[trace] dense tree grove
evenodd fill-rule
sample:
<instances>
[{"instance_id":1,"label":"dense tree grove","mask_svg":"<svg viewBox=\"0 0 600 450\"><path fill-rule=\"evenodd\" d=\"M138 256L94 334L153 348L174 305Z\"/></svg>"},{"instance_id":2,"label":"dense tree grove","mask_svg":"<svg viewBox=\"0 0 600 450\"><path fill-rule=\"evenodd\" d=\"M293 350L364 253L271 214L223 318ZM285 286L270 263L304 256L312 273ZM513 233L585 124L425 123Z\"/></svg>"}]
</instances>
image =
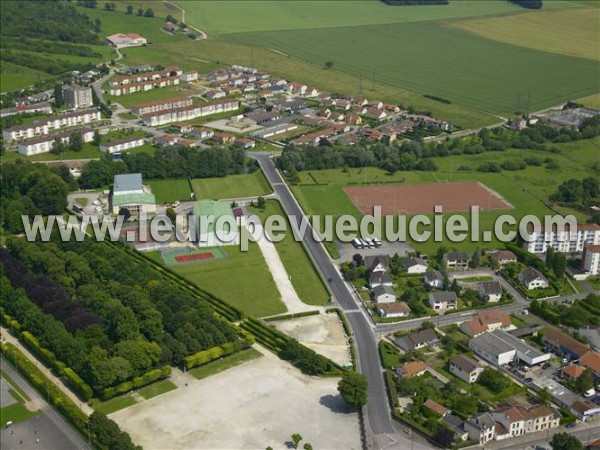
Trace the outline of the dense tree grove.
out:
<instances>
[{"instance_id":1,"label":"dense tree grove","mask_svg":"<svg viewBox=\"0 0 600 450\"><path fill-rule=\"evenodd\" d=\"M31 218L37 214L62 214L67 204L66 196L70 187L75 187L76 183L67 168L49 168L45 165L19 161L12 164L3 164L2 169L2 176L0 180L0 207L3 227L11 233L21 233L23 229L21 215L27 215Z\"/></svg>"},{"instance_id":2,"label":"dense tree grove","mask_svg":"<svg viewBox=\"0 0 600 450\"><path fill-rule=\"evenodd\" d=\"M1 295L3 311L21 324L22 329L28 331L39 340L41 346L53 352L58 360L64 362L97 392L143 374L154 367L167 364L180 364L185 356L239 339L238 333L225 322L217 318L205 302L182 290L150 267L136 264L125 250L106 244L89 241L77 242L30 243L22 239L9 239L2 253L3 270Z\"/></svg>"},{"instance_id":3,"label":"dense tree grove","mask_svg":"<svg viewBox=\"0 0 600 450\"><path fill-rule=\"evenodd\" d=\"M338 390L340 394L346 402L348 404L356 408L360 408L367 403L367 396L368 384L366 376L357 372L350 371L345 373L338 384Z\"/></svg>"},{"instance_id":4,"label":"dense tree grove","mask_svg":"<svg viewBox=\"0 0 600 450\"><path fill-rule=\"evenodd\" d=\"M427 144L414 141L409 142L377 143L360 142L354 145L330 147L326 146L310 146L296 147L292 145L286 147L277 162L279 168L288 171L288 177L291 181L297 171L349 167L365 167L372 166L379 167L391 173L398 171L417 170L433 171L437 169L431 157L465 154L477 154L489 151L502 151L510 148L531 149L553 152L551 144L591 138L600 135L600 115L584 120L580 131L569 129L557 130L542 123L520 131L501 128L481 130L478 134L460 139L449 140ZM491 162L475 167L458 167L459 171L501 172L503 170L521 170L529 165L538 166L545 164L548 169L558 169L552 158L525 157L522 161L513 161L501 164Z\"/></svg>"},{"instance_id":5,"label":"dense tree grove","mask_svg":"<svg viewBox=\"0 0 600 450\"><path fill-rule=\"evenodd\" d=\"M600 183L597 177L588 177L581 180L576 179L572 179L565 181L559 185L557 192L553 195L552 199L562 203L587 206L600 197Z\"/></svg>"},{"instance_id":6,"label":"dense tree grove","mask_svg":"<svg viewBox=\"0 0 600 450\"><path fill-rule=\"evenodd\" d=\"M122 161L115 161L109 156L99 160L90 162L83 168L80 183L83 188L95 188L111 184L115 174L122 173L134 173L139 172L143 174L144 179L181 178L191 177L196 178L221 177L232 174L243 173L246 169L245 154L242 149L217 147L200 150L177 146L171 146L155 150L154 154L125 154Z\"/></svg>"},{"instance_id":7,"label":"dense tree grove","mask_svg":"<svg viewBox=\"0 0 600 450\"><path fill-rule=\"evenodd\" d=\"M543 0L510 0L511 2L516 4L522 7L522 8L531 9L541 9L543 6Z\"/></svg>"}]
</instances>

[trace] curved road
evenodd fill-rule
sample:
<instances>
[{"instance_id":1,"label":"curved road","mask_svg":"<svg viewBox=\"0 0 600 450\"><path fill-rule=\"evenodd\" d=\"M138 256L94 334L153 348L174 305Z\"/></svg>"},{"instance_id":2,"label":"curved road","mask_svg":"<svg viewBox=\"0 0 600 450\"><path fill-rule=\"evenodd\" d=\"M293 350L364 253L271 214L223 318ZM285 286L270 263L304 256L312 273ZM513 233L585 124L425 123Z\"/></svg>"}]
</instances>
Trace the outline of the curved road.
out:
<instances>
[{"instance_id":1,"label":"curved road","mask_svg":"<svg viewBox=\"0 0 600 450\"><path fill-rule=\"evenodd\" d=\"M321 243L312 238L312 230L309 226L304 237L304 243L320 272L326 280L330 280L329 285L330 290L344 312L351 327L357 348L358 364L361 370L368 379L368 401L366 409L366 416L376 448L398 448L431 449L431 445L416 441L412 442L408 434L401 433L396 430L397 425L393 423L388 405L388 398L383 377L383 371L379 358L374 330L360 305L358 305L349 289ZM305 216L270 158L268 154L253 153L252 156L257 159L266 177L273 187L293 227L297 227Z\"/></svg>"}]
</instances>

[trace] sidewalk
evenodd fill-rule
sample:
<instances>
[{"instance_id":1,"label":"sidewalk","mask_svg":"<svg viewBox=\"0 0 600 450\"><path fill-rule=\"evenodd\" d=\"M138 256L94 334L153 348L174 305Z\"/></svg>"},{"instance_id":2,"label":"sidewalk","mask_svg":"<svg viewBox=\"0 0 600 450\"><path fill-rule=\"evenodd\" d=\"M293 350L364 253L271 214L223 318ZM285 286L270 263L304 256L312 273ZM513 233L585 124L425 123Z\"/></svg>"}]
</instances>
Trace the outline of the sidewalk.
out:
<instances>
[{"instance_id":1,"label":"sidewalk","mask_svg":"<svg viewBox=\"0 0 600 450\"><path fill-rule=\"evenodd\" d=\"M0 326L0 331L3 341L12 344L22 352L27 358L31 360L42 373L66 395L86 414L89 415L94 411L90 406L83 402L63 383L61 379L55 376L47 367L40 363L34 355L18 341L18 339L11 335L5 327Z\"/></svg>"}]
</instances>

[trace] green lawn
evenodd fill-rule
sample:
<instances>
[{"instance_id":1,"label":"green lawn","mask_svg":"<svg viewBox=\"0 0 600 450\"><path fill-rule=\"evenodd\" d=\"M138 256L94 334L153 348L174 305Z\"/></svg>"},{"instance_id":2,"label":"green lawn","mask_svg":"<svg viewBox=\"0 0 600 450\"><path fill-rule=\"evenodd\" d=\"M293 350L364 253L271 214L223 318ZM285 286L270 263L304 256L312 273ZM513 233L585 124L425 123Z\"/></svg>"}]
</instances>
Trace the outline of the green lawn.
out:
<instances>
[{"instance_id":1,"label":"green lawn","mask_svg":"<svg viewBox=\"0 0 600 450\"><path fill-rule=\"evenodd\" d=\"M0 92L7 92L17 89L24 88L33 84L51 77L49 74L9 62L3 61L0 68Z\"/></svg>"},{"instance_id":2,"label":"green lawn","mask_svg":"<svg viewBox=\"0 0 600 450\"><path fill-rule=\"evenodd\" d=\"M270 193L271 189L262 172L259 170L251 174L233 175L220 178L214 178L196 179L192 180L192 185L197 199L226 199L250 197L264 195Z\"/></svg>"},{"instance_id":3,"label":"green lawn","mask_svg":"<svg viewBox=\"0 0 600 450\"><path fill-rule=\"evenodd\" d=\"M122 396L116 397L111 399L104 402L99 403L94 406L94 410L107 415L136 404L137 402L133 397L131 393Z\"/></svg>"},{"instance_id":4,"label":"green lawn","mask_svg":"<svg viewBox=\"0 0 600 450\"><path fill-rule=\"evenodd\" d=\"M112 103L118 103L126 108L130 108L138 104L153 101L188 95L193 93L189 85L183 82L181 85L169 86L161 88L156 88L143 92L139 92L126 95L115 96L107 95L106 97L111 100Z\"/></svg>"},{"instance_id":5,"label":"green lawn","mask_svg":"<svg viewBox=\"0 0 600 450\"><path fill-rule=\"evenodd\" d=\"M158 204L163 204L172 203L177 200L183 201L188 200L189 202L191 192L188 181L187 179L175 179L171 180L148 180L147 183L151 188L152 192L155 196Z\"/></svg>"},{"instance_id":6,"label":"green lawn","mask_svg":"<svg viewBox=\"0 0 600 450\"><path fill-rule=\"evenodd\" d=\"M298 295L304 303L312 305L324 305L329 301L330 296L301 243L296 241L294 238L288 222L287 231L283 240L274 244L288 275L290 276L292 284ZM249 210L259 216L263 224L268 217L274 215L286 217L279 203L275 201L268 201L264 210L250 207Z\"/></svg>"},{"instance_id":7,"label":"green lawn","mask_svg":"<svg viewBox=\"0 0 600 450\"><path fill-rule=\"evenodd\" d=\"M492 281L494 277L488 276L473 276L475 277L457 278L457 280L458 280L465 283L476 283L486 281Z\"/></svg>"},{"instance_id":8,"label":"green lawn","mask_svg":"<svg viewBox=\"0 0 600 450\"><path fill-rule=\"evenodd\" d=\"M252 348L250 348L238 352L234 354L209 363L200 367L189 370L189 373L198 379L203 379L215 374L219 373L244 363L258 358L262 356L260 352Z\"/></svg>"},{"instance_id":9,"label":"green lawn","mask_svg":"<svg viewBox=\"0 0 600 450\"><path fill-rule=\"evenodd\" d=\"M3 429L7 422L11 421L14 424L28 419L41 413L41 410L34 411L30 411L25 407L25 403L30 400L26 395L4 371L0 371L1 376L10 386L8 393L16 400L16 403L0 409L0 425Z\"/></svg>"},{"instance_id":10,"label":"green lawn","mask_svg":"<svg viewBox=\"0 0 600 450\"><path fill-rule=\"evenodd\" d=\"M256 243L250 243L248 251L243 253L238 246L229 246L223 247L227 254L227 258L207 263L186 265L173 268L178 274L183 276L199 287L206 290L249 315L255 317L261 317L279 314L287 311L261 252Z\"/></svg>"},{"instance_id":11,"label":"green lawn","mask_svg":"<svg viewBox=\"0 0 600 450\"><path fill-rule=\"evenodd\" d=\"M532 49L483 38L469 32L437 22L420 22L357 27L343 27L232 34L223 38L238 44L276 50L321 66L326 61L334 62L334 70L365 77L365 83L374 78L377 82L409 90L416 93L439 96L456 104L506 117L523 108L534 111L576 98L597 93L600 68L596 61Z\"/></svg>"},{"instance_id":12,"label":"green lawn","mask_svg":"<svg viewBox=\"0 0 600 450\"><path fill-rule=\"evenodd\" d=\"M95 146L90 143L85 143L81 151L77 152L70 150L67 151L58 155L51 152L44 153L36 155L26 158L32 161L42 161L65 160L99 158L102 156L102 152L100 152L99 148Z\"/></svg>"},{"instance_id":13,"label":"green lawn","mask_svg":"<svg viewBox=\"0 0 600 450\"><path fill-rule=\"evenodd\" d=\"M168 380L163 380L151 384L138 390L137 393L147 400L149 399L168 392L177 389L177 386Z\"/></svg>"}]
</instances>

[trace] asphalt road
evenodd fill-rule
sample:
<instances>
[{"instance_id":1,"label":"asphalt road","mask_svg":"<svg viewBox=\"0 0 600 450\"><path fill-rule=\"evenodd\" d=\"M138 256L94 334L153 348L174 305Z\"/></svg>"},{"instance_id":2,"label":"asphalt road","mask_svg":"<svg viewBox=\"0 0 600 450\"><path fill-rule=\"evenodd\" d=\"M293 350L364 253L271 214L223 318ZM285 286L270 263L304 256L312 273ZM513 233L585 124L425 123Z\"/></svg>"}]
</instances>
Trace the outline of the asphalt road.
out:
<instances>
[{"instance_id":1,"label":"asphalt road","mask_svg":"<svg viewBox=\"0 0 600 450\"><path fill-rule=\"evenodd\" d=\"M44 450L57 449L63 450L80 449L88 450L92 448L66 421L63 417L50 406L21 376L12 366L2 359L0 364L2 369L26 394L43 412L43 414L16 424L7 429L2 429L0 435L0 448L5 449L22 449L27 448ZM39 443L35 441L39 438Z\"/></svg>"},{"instance_id":2,"label":"asphalt road","mask_svg":"<svg viewBox=\"0 0 600 450\"><path fill-rule=\"evenodd\" d=\"M304 243L316 265L329 286L330 290L344 312L352 330L357 350L358 364L362 372L368 378L368 402L366 408L367 423L377 447L404 448L433 448L428 444L424 445L416 440L411 444L409 436L396 430L400 427L392 422L388 405L388 398L383 377L383 373L378 354L375 334L370 322L363 309L356 301L321 243L312 238L312 229L308 226L304 239ZM304 215L287 186L281 177L269 155L254 153L253 155L258 161L267 178L272 185L281 203L293 226L297 226Z\"/></svg>"}]
</instances>

